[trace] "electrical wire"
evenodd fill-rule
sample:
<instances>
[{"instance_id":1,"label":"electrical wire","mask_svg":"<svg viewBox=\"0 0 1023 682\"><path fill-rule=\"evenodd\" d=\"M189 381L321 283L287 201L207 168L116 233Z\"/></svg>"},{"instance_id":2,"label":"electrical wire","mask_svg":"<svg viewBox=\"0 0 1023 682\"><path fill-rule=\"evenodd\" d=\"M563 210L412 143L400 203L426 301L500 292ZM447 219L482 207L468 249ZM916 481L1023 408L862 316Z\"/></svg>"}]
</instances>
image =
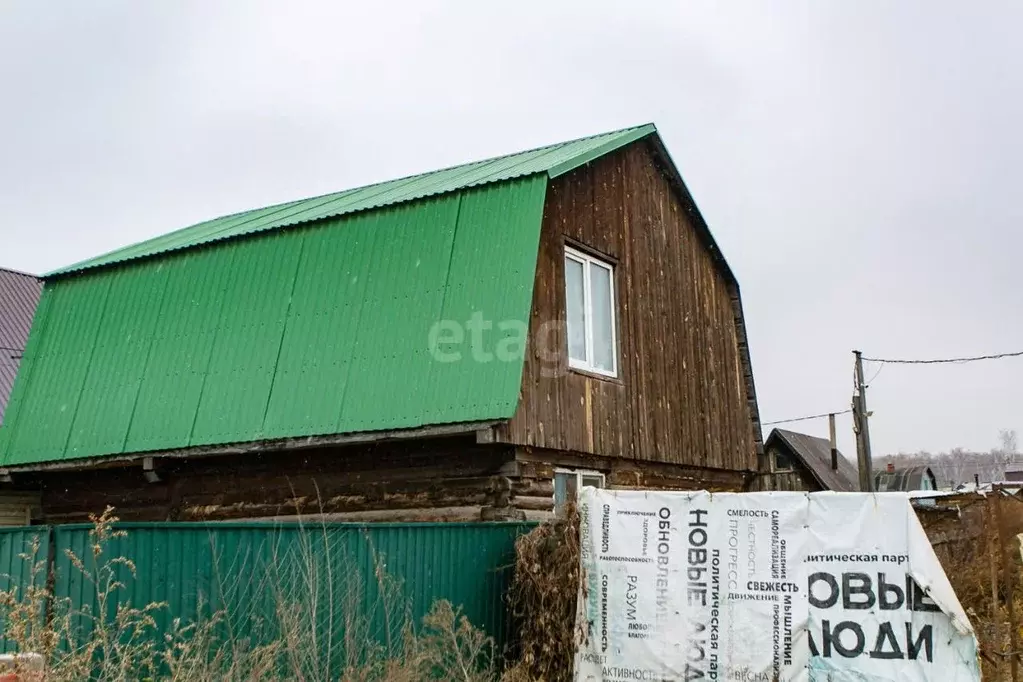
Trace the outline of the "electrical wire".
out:
<instances>
[{"instance_id":1,"label":"electrical wire","mask_svg":"<svg viewBox=\"0 0 1023 682\"><path fill-rule=\"evenodd\" d=\"M912 360L914 359L888 359L863 357L862 360L872 362L877 362L891 364L928 365L933 364L959 364L987 360L994 360L1006 358L1023 356L1023 350L1014 352L977 356L942 359Z\"/></svg>"},{"instance_id":2,"label":"electrical wire","mask_svg":"<svg viewBox=\"0 0 1023 682\"><path fill-rule=\"evenodd\" d=\"M871 378L871 379L864 383L868 388L879 375L885 366L885 362L881 361L879 366L877 370Z\"/></svg>"},{"instance_id":3,"label":"electrical wire","mask_svg":"<svg viewBox=\"0 0 1023 682\"><path fill-rule=\"evenodd\" d=\"M762 422L761 426L769 426L777 424L790 423L822 418L830 416L831 414L840 415L851 413L852 409L845 409L845 410L833 412L810 415L794 418L771 421L766 422Z\"/></svg>"}]
</instances>

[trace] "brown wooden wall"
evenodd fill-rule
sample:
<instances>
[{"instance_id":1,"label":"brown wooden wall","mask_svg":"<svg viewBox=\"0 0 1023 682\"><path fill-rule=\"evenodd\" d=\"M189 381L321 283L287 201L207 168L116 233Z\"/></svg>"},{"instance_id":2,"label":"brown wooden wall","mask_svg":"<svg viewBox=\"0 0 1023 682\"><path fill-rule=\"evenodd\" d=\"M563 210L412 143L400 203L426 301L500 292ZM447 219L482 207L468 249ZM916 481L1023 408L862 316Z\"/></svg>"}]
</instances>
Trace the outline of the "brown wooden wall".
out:
<instances>
[{"instance_id":1,"label":"brown wooden wall","mask_svg":"<svg viewBox=\"0 0 1023 682\"><path fill-rule=\"evenodd\" d=\"M201 458L156 460L160 482L146 482L141 466L43 472L16 476L18 487L40 493L42 509L35 521L58 523L87 521L89 513L100 513L109 504L122 520L139 521L245 519L324 514L343 520L479 520L488 516L483 509L507 507L514 487L505 473L509 463L514 463L514 449L506 445L477 445L472 437L434 439ZM551 495L554 489L549 485L543 491ZM521 489L522 494L535 494L532 490Z\"/></svg>"},{"instance_id":2,"label":"brown wooden wall","mask_svg":"<svg viewBox=\"0 0 1023 682\"><path fill-rule=\"evenodd\" d=\"M822 490L821 485L806 468L800 468L792 471L782 472L767 472L758 474L752 487L755 491L801 491L814 492Z\"/></svg>"},{"instance_id":3,"label":"brown wooden wall","mask_svg":"<svg viewBox=\"0 0 1023 682\"><path fill-rule=\"evenodd\" d=\"M753 470L756 466L756 445L746 376L741 357L736 311L738 297L694 229L693 219L657 163L648 142L638 142L551 182L548 190L534 291L530 335L519 408L513 419L497 433L500 441L551 449L731 470ZM564 248L567 243L615 263L619 373L618 379L598 378L567 369L567 341L563 328L547 340L540 338L543 323L565 319ZM550 364L550 344L555 342L559 367Z\"/></svg>"}]
</instances>

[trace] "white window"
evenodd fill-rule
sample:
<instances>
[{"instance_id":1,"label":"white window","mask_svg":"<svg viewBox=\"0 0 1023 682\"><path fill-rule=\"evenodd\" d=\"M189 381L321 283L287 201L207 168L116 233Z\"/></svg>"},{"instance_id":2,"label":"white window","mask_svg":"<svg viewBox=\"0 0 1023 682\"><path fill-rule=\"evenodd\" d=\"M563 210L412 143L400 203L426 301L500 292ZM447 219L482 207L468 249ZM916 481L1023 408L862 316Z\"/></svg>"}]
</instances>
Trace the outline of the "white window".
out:
<instances>
[{"instance_id":1,"label":"white window","mask_svg":"<svg viewBox=\"0 0 1023 682\"><path fill-rule=\"evenodd\" d=\"M587 254L566 247L565 256L565 276L569 366L613 377L617 376L617 357L614 299L614 267Z\"/></svg>"},{"instance_id":2,"label":"white window","mask_svg":"<svg viewBox=\"0 0 1023 682\"><path fill-rule=\"evenodd\" d=\"M579 489L585 486L603 488L605 481L604 474L598 472L579 470L556 470L554 477L554 501L556 510L561 510L567 502L576 500Z\"/></svg>"}]
</instances>

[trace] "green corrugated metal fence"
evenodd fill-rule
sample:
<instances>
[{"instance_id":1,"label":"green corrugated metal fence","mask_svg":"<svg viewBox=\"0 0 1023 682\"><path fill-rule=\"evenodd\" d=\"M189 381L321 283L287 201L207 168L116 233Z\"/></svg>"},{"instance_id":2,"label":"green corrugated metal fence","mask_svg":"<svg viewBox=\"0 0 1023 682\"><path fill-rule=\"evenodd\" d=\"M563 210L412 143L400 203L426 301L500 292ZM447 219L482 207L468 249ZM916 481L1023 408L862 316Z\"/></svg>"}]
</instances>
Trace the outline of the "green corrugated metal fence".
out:
<instances>
[{"instance_id":1,"label":"green corrugated metal fence","mask_svg":"<svg viewBox=\"0 0 1023 682\"><path fill-rule=\"evenodd\" d=\"M17 587L18 595L23 595L30 586L44 587L47 577L47 561L50 554L51 533L49 527L29 527L27 528L0 528L0 591L7 591ZM7 653L13 650L13 644L1 635L4 633L0 629L0 653Z\"/></svg>"},{"instance_id":2,"label":"green corrugated metal fence","mask_svg":"<svg viewBox=\"0 0 1023 682\"><path fill-rule=\"evenodd\" d=\"M153 602L166 602L168 607L157 612L157 630L166 632L175 617L187 622L214 611L226 612L232 636L257 641L275 637L282 608L309 615L319 633L342 633L354 619L380 640L399 637L405 608L417 623L439 598L461 607L472 623L494 637L500 646L507 640L507 615L504 598L513 565L515 538L534 527L528 523L402 524L278 524L256 523L201 524L175 523L153 524L128 523L116 525L127 534L108 541L99 564L116 557L130 558L137 570L134 579L124 565L115 572L124 583L117 600L139 608ZM11 576L0 587L29 584L31 573L27 563L17 558L35 535L41 538L41 558L54 545L52 570L56 598L67 598L75 608L96 608L96 587L72 563L67 551L83 558L87 570L93 572L91 525L73 525L0 531L0 575Z\"/></svg>"}]
</instances>

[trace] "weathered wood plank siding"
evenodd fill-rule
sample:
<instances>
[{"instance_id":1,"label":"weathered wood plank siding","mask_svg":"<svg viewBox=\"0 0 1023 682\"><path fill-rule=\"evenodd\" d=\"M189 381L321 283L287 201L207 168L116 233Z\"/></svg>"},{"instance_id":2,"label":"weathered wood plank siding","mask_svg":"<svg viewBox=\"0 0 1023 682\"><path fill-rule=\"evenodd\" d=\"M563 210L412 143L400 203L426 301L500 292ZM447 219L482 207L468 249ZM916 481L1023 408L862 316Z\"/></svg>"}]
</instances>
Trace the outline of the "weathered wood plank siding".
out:
<instances>
[{"instance_id":1,"label":"weathered wood plank siding","mask_svg":"<svg viewBox=\"0 0 1023 682\"><path fill-rule=\"evenodd\" d=\"M551 449L720 469L753 470L757 462L749 383L741 357L738 297L694 228L690 211L670 185L646 143L637 143L553 181L548 190L534 291L530 333L520 406L512 421L497 430L500 441ZM551 321L565 321L564 245L585 249L615 264L619 373L618 379L599 378L567 370L567 338L563 325L552 330Z\"/></svg>"}]
</instances>

